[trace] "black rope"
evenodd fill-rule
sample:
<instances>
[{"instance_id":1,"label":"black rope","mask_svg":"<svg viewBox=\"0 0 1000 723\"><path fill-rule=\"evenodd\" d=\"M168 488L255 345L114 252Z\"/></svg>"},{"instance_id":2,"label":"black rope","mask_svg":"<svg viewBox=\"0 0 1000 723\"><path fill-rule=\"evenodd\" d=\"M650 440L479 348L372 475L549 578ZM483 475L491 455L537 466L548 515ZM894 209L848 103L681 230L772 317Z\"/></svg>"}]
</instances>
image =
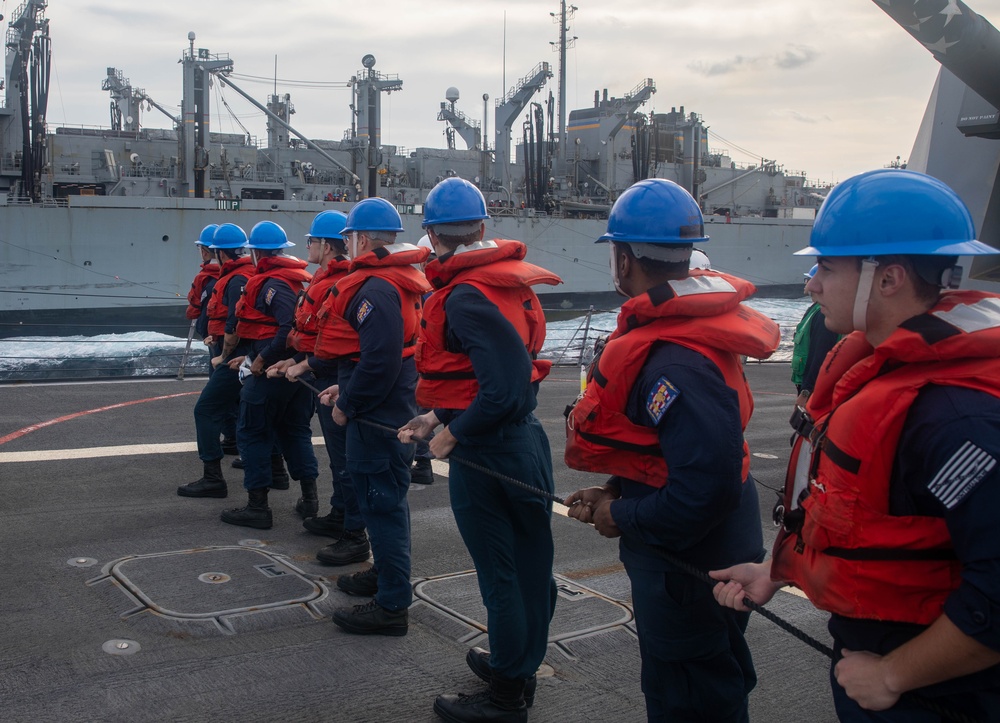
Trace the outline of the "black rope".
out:
<instances>
[{"instance_id":1,"label":"black rope","mask_svg":"<svg viewBox=\"0 0 1000 723\"><path fill-rule=\"evenodd\" d=\"M835 660L835 652L832 648L752 600L744 595L743 603L748 609L759 614L810 647L821 653L831 660ZM473 462L449 454L448 459L512 485L566 506L565 499ZM904 693L900 698L907 698L927 710L955 723L981 723L978 719L963 713L946 708L922 696L911 693ZM664 549L646 544L647 548L677 568L713 587L720 582L711 577L705 572L673 555ZM398 430L392 427L356 417L352 420L396 435ZM318 395L322 391L299 378L301 383ZM413 438L413 441L428 441L418 438Z\"/></svg>"}]
</instances>

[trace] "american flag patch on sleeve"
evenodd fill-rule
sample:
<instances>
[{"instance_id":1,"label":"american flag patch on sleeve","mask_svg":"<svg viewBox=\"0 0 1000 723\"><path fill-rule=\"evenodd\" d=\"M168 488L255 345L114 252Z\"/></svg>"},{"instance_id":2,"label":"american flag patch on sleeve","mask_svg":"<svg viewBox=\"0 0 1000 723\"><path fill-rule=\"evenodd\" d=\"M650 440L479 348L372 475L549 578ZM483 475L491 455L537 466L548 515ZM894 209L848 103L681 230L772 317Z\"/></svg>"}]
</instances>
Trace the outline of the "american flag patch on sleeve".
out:
<instances>
[{"instance_id":1,"label":"american flag patch on sleeve","mask_svg":"<svg viewBox=\"0 0 1000 723\"><path fill-rule=\"evenodd\" d=\"M980 482L988 474L995 468L997 461L993 456L970 441L966 441L939 470L928 486L929 491L948 509L952 509L968 495Z\"/></svg>"}]
</instances>

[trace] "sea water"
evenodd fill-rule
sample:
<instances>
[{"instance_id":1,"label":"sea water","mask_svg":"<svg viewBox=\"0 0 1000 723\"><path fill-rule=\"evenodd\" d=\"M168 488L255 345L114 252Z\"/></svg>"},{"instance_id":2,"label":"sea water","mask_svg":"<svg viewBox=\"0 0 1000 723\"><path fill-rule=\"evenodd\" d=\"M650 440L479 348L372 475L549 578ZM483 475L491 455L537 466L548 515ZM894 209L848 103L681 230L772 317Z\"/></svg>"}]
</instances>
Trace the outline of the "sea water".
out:
<instances>
[{"instance_id":1,"label":"sea water","mask_svg":"<svg viewBox=\"0 0 1000 723\"><path fill-rule=\"evenodd\" d=\"M182 369L185 375L207 374L209 359L206 347L197 339L189 344L186 339L153 332L133 332L92 336L47 337L17 337L0 340L0 381L51 381L55 380L178 375ZM541 356L559 365L578 365L592 360L594 343L599 337L609 335L615 327L617 310L591 312L571 319L548 322L547 337ZM756 298L748 301L748 305L775 320L782 331L781 345L770 361L788 361L791 357L792 336L796 325L809 305L809 299L778 299Z\"/></svg>"}]
</instances>

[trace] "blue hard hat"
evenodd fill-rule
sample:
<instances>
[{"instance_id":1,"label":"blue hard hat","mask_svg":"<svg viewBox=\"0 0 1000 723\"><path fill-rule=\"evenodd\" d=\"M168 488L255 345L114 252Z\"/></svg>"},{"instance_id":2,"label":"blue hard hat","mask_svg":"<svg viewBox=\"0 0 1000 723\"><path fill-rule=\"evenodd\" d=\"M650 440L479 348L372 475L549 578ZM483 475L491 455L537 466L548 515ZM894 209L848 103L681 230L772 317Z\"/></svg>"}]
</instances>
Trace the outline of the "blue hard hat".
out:
<instances>
[{"instance_id":1,"label":"blue hard hat","mask_svg":"<svg viewBox=\"0 0 1000 723\"><path fill-rule=\"evenodd\" d=\"M809 270L809 271L804 273L803 275L806 280L812 279L818 271L818 264L814 264Z\"/></svg>"},{"instance_id":2,"label":"blue hard hat","mask_svg":"<svg viewBox=\"0 0 1000 723\"><path fill-rule=\"evenodd\" d=\"M351 210L347 217L342 233L346 234L357 231L379 231L400 233L404 231L399 214L391 203L380 197L374 197L360 200Z\"/></svg>"},{"instance_id":3,"label":"blue hard hat","mask_svg":"<svg viewBox=\"0 0 1000 723\"><path fill-rule=\"evenodd\" d=\"M344 213L334 210L325 210L320 213L313 219L309 233L305 236L314 238L327 239L343 239L343 230L346 223L347 217Z\"/></svg>"},{"instance_id":4,"label":"blue hard hat","mask_svg":"<svg viewBox=\"0 0 1000 723\"><path fill-rule=\"evenodd\" d=\"M227 249L246 248L248 241L247 236L243 229L236 225L231 223L223 223L215 230L211 247L213 249Z\"/></svg>"},{"instance_id":5,"label":"blue hard hat","mask_svg":"<svg viewBox=\"0 0 1000 723\"><path fill-rule=\"evenodd\" d=\"M294 246L295 244L289 241L285 232L281 226L271 221L261 221L252 228L249 238L248 244L249 248L256 249L270 249L270 250Z\"/></svg>"},{"instance_id":6,"label":"blue hard hat","mask_svg":"<svg viewBox=\"0 0 1000 723\"><path fill-rule=\"evenodd\" d=\"M882 169L856 175L833 188L818 213L810 237L810 246L794 253L811 256L873 256L897 254L912 255L943 255L947 256L993 254L1000 251L976 240L973 220L964 203L954 191L938 179L918 172L896 169Z\"/></svg>"},{"instance_id":7,"label":"blue hard hat","mask_svg":"<svg viewBox=\"0 0 1000 723\"><path fill-rule=\"evenodd\" d=\"M598 242L609 241L639 243L683 245L708 242L709 237L705 235L703 215L695 199L683 188L674 182L664 179L647 179L633 184L617 199L608 217L607 232L599 238Z\"/></svg>"},{"instance_id":8,"label":"blue hard hat","mask_svg":"<svg viewBox=\"0 0 1000 723\"><path fill-rule=\"evenodd\" d=\"M489 219L484 198L478 188L468 181L457 177L452 177L439 182L429 193L424 205L423 227L444 224L469 222Z\"/></svg>"},{"instance_id":9,"label":"blue hard hat","mask_svg":"<svg viewBox=\"0 0 1000 723\"><path fill-rule=\"evenodd\" d=\"M201 232L198 239L194 244L208 248L212 247L215 232L218 227L218 224L208 224Z\"/></svg>"}]
</instances>

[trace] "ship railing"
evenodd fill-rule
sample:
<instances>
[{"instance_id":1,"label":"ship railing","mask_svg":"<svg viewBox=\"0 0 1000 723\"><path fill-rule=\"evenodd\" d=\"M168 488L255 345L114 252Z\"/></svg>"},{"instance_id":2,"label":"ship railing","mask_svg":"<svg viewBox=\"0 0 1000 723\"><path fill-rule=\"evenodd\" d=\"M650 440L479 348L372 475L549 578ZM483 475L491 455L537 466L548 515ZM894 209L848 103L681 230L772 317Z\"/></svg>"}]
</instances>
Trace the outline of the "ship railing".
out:
<instances>
[{"instance_id":1,"label":"ship railing","mask_svg":"<svg viewBox=\"0 0 1000 723\"><path fill-rule=\"evenodd\" d=\"M625 94L625 99L632 99L648 88L653 90L655 93L655 83L652 78L646 78Z\"/></svg>"},{"instance_id":2,"label":"ship railing","mask_svg":"<svg viewBox=\"0 0 1000 723\"><path fill-rule=\"evenodd\" d=\"M12 324L0 324L0 382L41 382L92 379L203 376L207 376L209 360L207 349L200 341L188 338L187 327L178 326L174 332L180 337L164 334L148 335L144 333L123 338L118 333L122 326L107 325L108 332L97 336L48 336L45 331L46 327L57 329L60 335L72 330L65 324ZM101 328L88 323L85 329L88 333Z\"/></svg>"},{"instance_id":3,"label":"ship railing","mask_svg":"<svg viewBox=\"0 0 1000 723\"><path fill-rule=\"evenodd\" d=\"M46 333L46 327L57 329L60 335L72 330L65 324L26 324L0 323L0 383L49 382L102 379L207 377L209 369L209 355L206 347L198 340L189 336L190 326L157 326L161 333L153 335L145 332L123 339L122 330L133 331L135 326L107 325L107 332L96 336L54 336ZM561 367L588 367L593 360L596 346L614 331L614 321L617 309L602 309L591 306L574 325L561 324L558 330L550 328L546 344L540 356ZM767 362L789 363L791 356L791 342L795 326L781 324L782 347ZM548 318L557 320L568 312L561 308L543 308ZM85 330L90 334L96 327L88 323ZM765 360L747 359L747 363L764 363Z\"/></svg>"},{"instance_id":4,"label":"ship railing","mask_svg":"<svg viewBox=\"0 0 1000 723\"><path fill-rule=\"evenodd\" d=\"M520 91L527 85L533 81L538 75L543 74L547 77L552 77L551 66L547 61L541 61L527 74L518 80L508 91L502 98L496 99L495 104L498 109L515 98Z\"/></svg>"},{"instance_id":5,"label":"ship railing","mask_svg":"<svg viewBox=\"0 0 1000 723\"><path fill-rule=\"evenodd\" d=\"M6 205L11 206L29 206L55 208L65 208L69 206L69 200L65 198L46 197L39 201L35 201L29 197L20 195L7 196Z\"/></svg>"}]
</instances>

